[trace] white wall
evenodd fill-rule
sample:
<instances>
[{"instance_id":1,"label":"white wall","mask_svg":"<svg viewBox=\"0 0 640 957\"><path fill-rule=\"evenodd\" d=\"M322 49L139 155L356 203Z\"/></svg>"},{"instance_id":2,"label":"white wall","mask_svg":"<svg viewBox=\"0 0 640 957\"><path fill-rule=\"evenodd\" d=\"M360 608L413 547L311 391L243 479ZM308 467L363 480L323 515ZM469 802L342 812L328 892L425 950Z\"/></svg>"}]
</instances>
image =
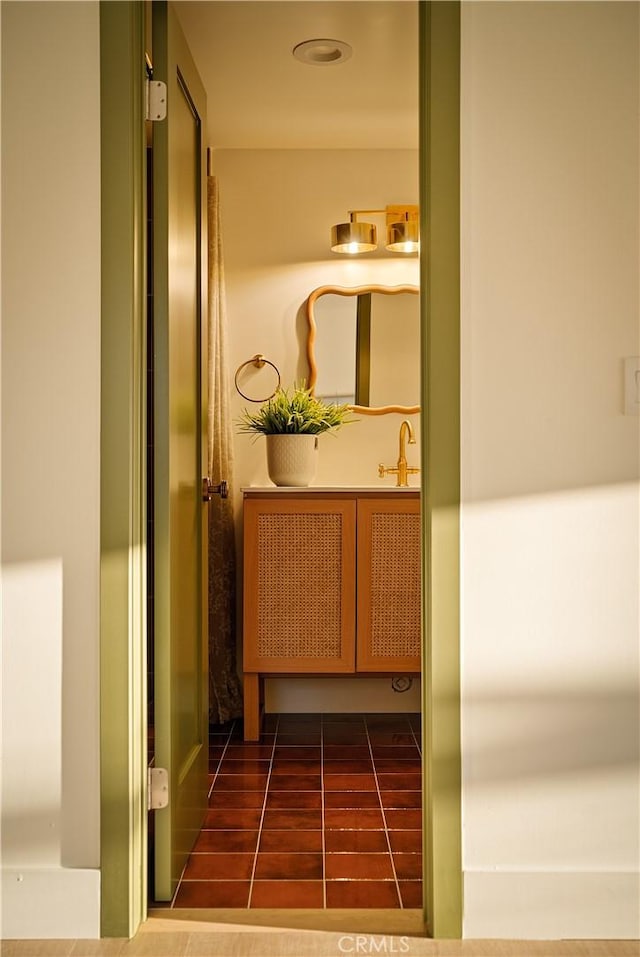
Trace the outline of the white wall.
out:
<instances>
[{"instance_id":1,"label":"white wall","mask_svg":"<svg viewBox=\"0 0 640 957\"><path fill-rule=\"evenodd\" d=\"M462 428L462 570L464 933L473 937L640 937L638 732L639 724L639 419L623 415L622 359L640 354L639 295L639 7L637 3L474 3L463 5L462 203L463 207Z\"/></svg>"},{"instance_id":2,"label":"white wall","mask_svg":"<svg viewBox=\"0 0 640 957\"><path fill-rule=\"evenodd\" d=\"M91 937L99 935L99 500L100 252L99 33L98 2L39 2L2 4L2 552L3 574L2 639L2 937Z\"/></svg>"},{"instance_id":3,"label":"white wall","mask_svg":"<svg viewBox=\"0 0 640 957\"><path fill-rule=\"evenodd\" d=\"M349 208L374 209L397 203L418 203L418 160L417 151L297 150L217 150L213 169L219 178L229 325L230 372L259 351L278 366L284 386L307 377L305 300L312 291L322 285L398 284L419 282L417 257L395 256L385 252L352 258L329 252L331 225L345 221ZM378 463L395 464L398 452L398 431L403 415L393 414L382 416L359 416L359 421L320 439L320 462L314 485L393 485L393 477L378 480ZM304 695L309 710L345 710L344 694L350 695L351 709L420 710L417 681L410 693L392 693L389 679L367 680L368 694L362 697L364 685L349 679L315 684L288 679L268 681L268 710L300 710L298 694ZM239 514L242 486L269 484L264 443L247 435L236 436L235 501ZM267 367L254 380L256 391L263 386L265 397L273 388L273 376ZM234 422L248 403L233 390L232 414ZM419 464L419 444L410 447L410 464ZM384 235L384 219L376 219L380 235ZM419 486L419 475L410 482ZM410 417L417 426L420 417Z\"/></svg>"}]
</instances>

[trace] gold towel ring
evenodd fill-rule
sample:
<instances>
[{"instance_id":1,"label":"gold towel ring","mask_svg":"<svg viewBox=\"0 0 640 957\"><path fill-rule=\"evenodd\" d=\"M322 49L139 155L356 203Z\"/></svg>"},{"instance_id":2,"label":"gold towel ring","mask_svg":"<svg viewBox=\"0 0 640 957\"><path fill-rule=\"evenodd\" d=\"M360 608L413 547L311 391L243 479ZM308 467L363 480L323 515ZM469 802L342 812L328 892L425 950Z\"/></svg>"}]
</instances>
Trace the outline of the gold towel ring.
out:
<instances>
[{"instance_id":1,"label":"gold towel ring","mask_svg":"<svg viewBox=\"0 0 640 957\"><path fill-rule=\"evenodd\" d=\"M236 389L242 397L251 402L262 402L267 401L272 398L280 387L281 379L280 372L274 363L267 359L261 354L256 354L255 356L241 364L236 371L234 379ZM265 364L271 366L275 371L277 375L277 382L276 387L272 393L263 399L254 399L242 392L238 385L238 376L242 369L249 365L252 365L259 369L263 368Z\"/></svg>"}]
</instances>

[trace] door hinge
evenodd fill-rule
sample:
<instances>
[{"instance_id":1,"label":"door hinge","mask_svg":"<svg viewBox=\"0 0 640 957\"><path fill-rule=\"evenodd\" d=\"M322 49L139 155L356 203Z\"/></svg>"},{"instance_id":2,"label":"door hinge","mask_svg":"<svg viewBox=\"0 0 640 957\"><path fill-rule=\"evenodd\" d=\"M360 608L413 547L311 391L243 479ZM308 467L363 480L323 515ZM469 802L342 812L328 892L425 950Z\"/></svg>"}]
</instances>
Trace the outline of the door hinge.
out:
<instances>
[{"instance_id":1,"label":"door hinge","mask_svg":"<svg viewBox=\"0 0 640 957\"><path fill-rule=\"evenodd\" d=\"M146 119L152 121L160 121L165 119L167 114L167 86L164 82L153 79L147 78L145 82L146 114Z\"/></svg>"},{"instance_id":2,"label":"door hinge","mask_svg":"<svg viewBox=\"0 0 640 957\"><path fill-rule=\"evenodd\" d=\"M154 767L148 769L148 810L165 808L169 803L169 781L167 769Z\"/></svg>"}]
</instances>

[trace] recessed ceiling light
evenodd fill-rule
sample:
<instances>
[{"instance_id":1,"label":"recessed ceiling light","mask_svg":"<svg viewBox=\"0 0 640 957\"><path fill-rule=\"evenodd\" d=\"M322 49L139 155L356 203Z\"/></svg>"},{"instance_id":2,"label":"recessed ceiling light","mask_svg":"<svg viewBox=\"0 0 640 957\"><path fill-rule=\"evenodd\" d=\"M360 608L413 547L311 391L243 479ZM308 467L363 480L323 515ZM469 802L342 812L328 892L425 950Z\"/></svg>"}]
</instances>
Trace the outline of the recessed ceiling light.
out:
<instances>
[{"instance_id":1,"label":"recessed ceiling light","mask_svg":"<svg viewBox=\"0 0 640 957\"><path fill-rule=\"evenodd\" d=\"M332 65L343 62L351 57L352 49L350 45L342 41L331 39L313 39L297 44L293 50L293 55L302 62L313 65Z\"/></svg>"}]
</instances>

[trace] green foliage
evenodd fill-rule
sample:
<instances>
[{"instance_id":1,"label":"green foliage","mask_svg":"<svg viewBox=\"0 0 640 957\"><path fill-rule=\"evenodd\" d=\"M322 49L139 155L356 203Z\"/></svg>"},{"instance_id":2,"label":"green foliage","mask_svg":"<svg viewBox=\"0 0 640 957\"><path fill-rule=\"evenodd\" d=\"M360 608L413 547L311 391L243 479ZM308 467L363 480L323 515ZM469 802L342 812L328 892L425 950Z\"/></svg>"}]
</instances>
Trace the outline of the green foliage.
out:
<instances>
[{"instance_id":1,"label":"green foliage","mask_svg":"<svg viewBox=\"0 0 640 957\"><path fill-rule=\"evenodd\" d=\"M328 404L317 398L302 386L295 385L292 389L281 388L254 413L244 410L238 423L239 432L261 434L319 434L353 421L349 416L349 406Z\"/></svg>"}]
</instances>

